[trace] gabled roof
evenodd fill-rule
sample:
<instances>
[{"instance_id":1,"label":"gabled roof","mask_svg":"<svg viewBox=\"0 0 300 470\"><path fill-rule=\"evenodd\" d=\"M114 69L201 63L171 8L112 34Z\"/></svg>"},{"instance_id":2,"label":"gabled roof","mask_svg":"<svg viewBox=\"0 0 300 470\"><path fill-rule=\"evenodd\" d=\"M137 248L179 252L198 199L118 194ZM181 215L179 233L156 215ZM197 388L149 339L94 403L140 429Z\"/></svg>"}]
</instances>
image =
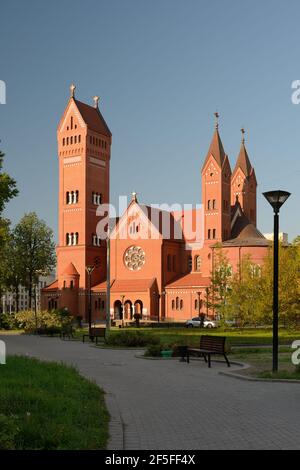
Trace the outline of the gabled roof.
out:
<instances>
[{"instance_id":1,"label":"gabled roof","mask_svg":"<svg viewBox=\"0 0 300 470\"><path fill-rule=\"evenodd\" d=\"M194 288L205 287L210 286L211 282L210 278L208 277L203 277L201 273L197 273L193 272L195 273L189 273L176 279L177 280L170 282L167 286L166 284L166 288Z\"/></svg>"},{"instance_id":2,"label":"gabled roof","mask_svg":"<svg viewBox=\"0 0 300 470\"><path fill-rule=\"evenodd\" d=\"M225 159L225 154L222 142L219 134L218 129L215 129L211 143L205 160L202 169L203 170L206 165L206 164L210 157L212 155L220 167L222 167Z\"/></svg>"},{"instance_id":3,"label":"gabled roof","mask_svg":"<svg viewBox=\"0 0 300 470\"><path fill-rule=\"evenodd\" d=\"M63 272L64 275L73 276L79 276L79 274L74 265L71 261L68 266L67 266Z\"/></svg>"},{"instance_id":4,"label":"gabled roof","mask_svg":"<svg viewBox=\"0 0 300 470\"><path fill-rule=\"evenodd\" d=\"M82 117L89 129L104 135L111 137L111 133L99 109L82 102L74 98L70 98L73 99Z\"/></svg>"},{"instance_id":5,"label":"gabled roof","mask_svg":"<svg viewBox=\"0 0 300 470\"><path fill-rule=\"evenodd\" d=\"M42 289L42 291L46 290L47 291L57 290L58 288L58 280L53 281L51 284L50 284Z\"/></svg>"},{"instance_id":6,"label":"gabled roof","mask_svg":"<svg viewBox=\"0 0 300 470\"><path fill-rule=\"evenodd\" d=\"M141 292L148 291L153 285L155 281L155 277L150 279L135 279L127 280L129 279L123 280L121 279L113 280L111 284L111 293L117 292L126 294L128 292ZM92 291L102 291L106 289L106 281L103 282L97 285L93 286Z\"/></svg>"},{"instance_id":7,"label":"gabled roof","mask_svg":"<svg viewBox=\"0 0 300 470\"><path fill-rule=\"evenodd\" d=\"M243 171L244 175L248 178L250 175L253 169L249 159L247 151L243 142L242 142L240 150L234 171L233 173L235 173L238 169L239 168Z\"/></svg>"}]
</instances>

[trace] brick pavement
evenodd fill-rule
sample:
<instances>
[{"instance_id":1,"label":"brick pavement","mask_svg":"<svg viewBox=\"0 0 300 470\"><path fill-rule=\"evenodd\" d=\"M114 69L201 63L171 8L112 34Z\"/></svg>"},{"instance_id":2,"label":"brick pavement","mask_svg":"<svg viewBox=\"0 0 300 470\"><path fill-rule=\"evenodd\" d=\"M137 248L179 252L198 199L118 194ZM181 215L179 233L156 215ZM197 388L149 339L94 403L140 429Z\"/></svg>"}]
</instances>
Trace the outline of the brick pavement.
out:
<instances>
[{"instance_id":1,"label":"brick pavement","mask_svg":"<svg viewBox=\"0 0 300 470\"><path fill-rule=\"evenodd\" d=\"M55 360L75 365L83 375L93 380L107 391L106 402L111 416L109 449L117 449L245 449L300 449L300 405L298 384L255 382L242 381L221 375L217 372L228 370L225 364L213 363L212 369L208 369L202 362L193 361L188 365L177 360L147 360L136 358L137 351L96 349L93 345L72 341L63 341L57 338L45 338L30 336L1 336L6 341L8 354L26 354L46 360Z\"/></svg>"}]
</instances>

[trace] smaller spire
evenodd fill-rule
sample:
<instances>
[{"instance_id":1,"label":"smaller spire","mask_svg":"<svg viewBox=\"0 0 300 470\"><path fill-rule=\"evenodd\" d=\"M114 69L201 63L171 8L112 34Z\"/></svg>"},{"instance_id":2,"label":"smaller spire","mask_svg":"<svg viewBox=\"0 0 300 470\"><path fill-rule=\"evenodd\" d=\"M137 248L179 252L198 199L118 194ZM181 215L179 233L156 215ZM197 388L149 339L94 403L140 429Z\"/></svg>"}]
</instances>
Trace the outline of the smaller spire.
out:
<instances>
[{"instance_id":1,"label":"smaller spire","mask_svg":"<svg viewBox=\"0 0 300 470\"><path fill-rule=\"evenodd\" d=\"M219 118L219 114L217 111L214 113L215 119L215 129L218 130L219 124L218 120Z\"/></svg>"},{"instance_id":2,"label":"smaller spire","mask_svg":"<svg viewBox=\"0 0 300 470\"><path fill-rule=\"evenodd\" d=\"M242 144L245 144L245 129L243 128L241 128L242 138Z\"/></svg>"},{"instance_id":3,"label":"smaller spire","mask_svg":"<svg viewBox=\"0 0 300 470\"><path fill-rule=\"evenodd\" d=\"M70 97L73 98L74 98L75 94L76 85L75 87L74 83L73 82L70 86Z\"/></svg>"},{"instance_id":4,"label":"smaller spire","mask_svg":"<svg viewBox=\"0 0 300 470\"><path fill-rule=\"evenodd\" d=\"M137 202L137 193L136 192L132 192L132 202Z\"/></svg>"},{"instance_id":5,"label":"smaller spire","mask_svg":"<svg viewBox=\"0 0 300 470\"><path fill-rule=\"evenodd\" d=\"M100 97L98 96L94 96L93 98L94 104L94 108L96 108L97 110L99 103Z\"/></svg>"}]
</instances>

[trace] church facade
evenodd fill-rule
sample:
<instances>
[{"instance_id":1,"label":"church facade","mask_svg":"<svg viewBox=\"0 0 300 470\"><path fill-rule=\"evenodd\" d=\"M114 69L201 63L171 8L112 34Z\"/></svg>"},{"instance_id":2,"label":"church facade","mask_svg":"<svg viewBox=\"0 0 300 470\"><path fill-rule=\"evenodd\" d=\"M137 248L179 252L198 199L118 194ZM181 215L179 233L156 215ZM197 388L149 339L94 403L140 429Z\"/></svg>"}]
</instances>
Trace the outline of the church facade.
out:
<instances>
[{"instance_id":1,"label":"church facade","mask_svg":"<svg viewBox=\"0 0 300 470\"><path fill-rule=\"evenodd\" d=\"M59 170L59 230L57 250L57 279L42 291L42 308L47 309L67 307L73 315L87 319L89 296L91 291L92 320L105 320L107 308L115 321L131 320L136 312L143 320L182 321L203 313L212 316L215 312L206 309L217 250L221 246L234 272L238 270L243 256L250 256L253 265L262 266L270 244L257 228L257 182L255 172L248 155L243 137L238 157L232 171L219 134L217 112L215 130L201 170L202 194L202 204L194 208L165 208L149 206L139 203L136 192L132 194L131 202L122 216L113 220L108 219L106 212L98 209L109 204L110 166L112 135L99 109L99 98L95 96L93 106L80 102L75 96L75 86L71 86L71 95L57 130ZM108 307L106 297L107 281L107 244L106 237L110 225L110 303Z\"/></svg>"}]
</instances>

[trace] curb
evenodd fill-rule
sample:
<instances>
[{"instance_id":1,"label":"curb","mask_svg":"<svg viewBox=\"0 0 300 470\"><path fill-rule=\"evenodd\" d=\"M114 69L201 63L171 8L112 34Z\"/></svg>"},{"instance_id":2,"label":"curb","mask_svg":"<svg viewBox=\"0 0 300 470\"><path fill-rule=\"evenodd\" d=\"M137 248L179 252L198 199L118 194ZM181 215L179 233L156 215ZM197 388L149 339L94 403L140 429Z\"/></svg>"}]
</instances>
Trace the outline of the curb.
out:
<instances>
[{"instance_id":1,"label":"curb","mask_svg":"<svg viewBox=\"0 0 300 470\"><path fill-rule=\"evenodd\" d=\"M226 376L240 380L252 382L256 382L277 383L281 383L290 384L288 383L300 384L300 380L296 379L278 379L262 378L246 376L238 373L230 372L219 371L220 376L221 375ZM244 364L238 364L242 366L240 370L247 369L251 367L252 366L248 364ZM236 365L238 365L237 362Z\"/></svg>"},{"instance_id":2,"label":"curb","mask_svg":"<svg viewBox=\"0 0 300 470\"><path fill-rule=\"evenodd\" d=\"M125 450L125 427L116 398L114 394L110 392L105 392L105 400L110 417L109 424L109 437L107 446L107 450Z\"/></svg>"}]
</instances>

